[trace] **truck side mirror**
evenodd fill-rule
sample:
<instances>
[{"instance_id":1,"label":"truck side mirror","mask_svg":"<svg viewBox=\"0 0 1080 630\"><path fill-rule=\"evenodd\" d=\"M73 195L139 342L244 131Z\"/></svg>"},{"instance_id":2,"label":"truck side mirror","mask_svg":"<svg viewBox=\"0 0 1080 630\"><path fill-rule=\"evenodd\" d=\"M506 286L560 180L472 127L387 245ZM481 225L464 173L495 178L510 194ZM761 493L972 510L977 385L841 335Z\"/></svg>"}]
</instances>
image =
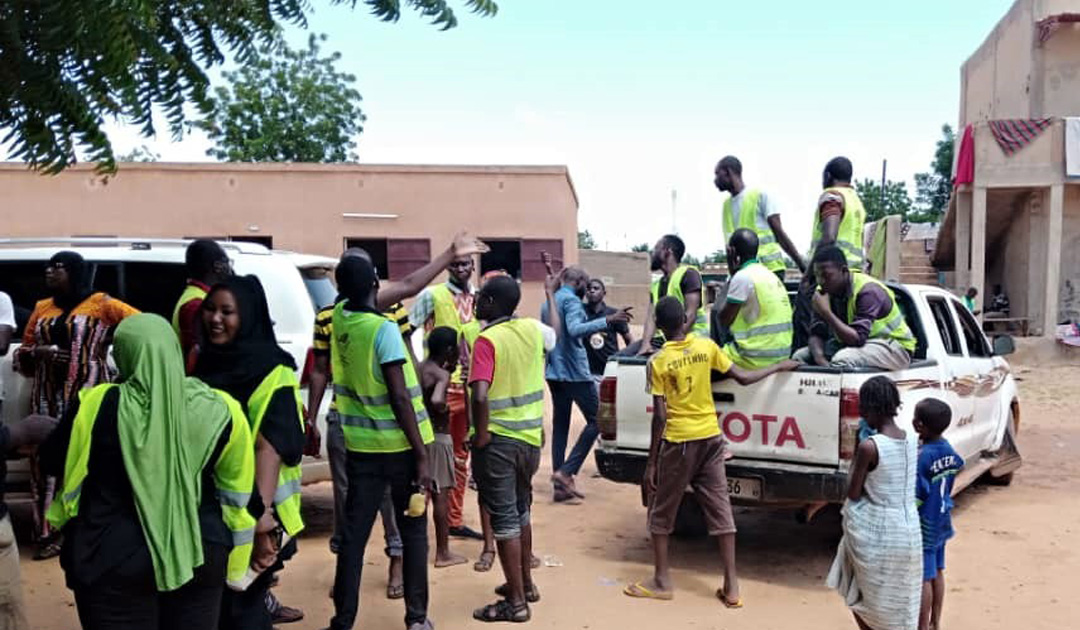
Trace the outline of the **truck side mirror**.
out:
<instances>
[{"instance_id":1,"label":"truck side mirror","mask_svg":"<svg viewBox=\"0 0 1080 630\"><path fill-rule=\"evenodd\" d=\"M1015 343L1013 338L1009 335L1000 335L993 338L993 354L996 356L1005 356L1013 354L1015 351Z\"/></svg>"}]
</instances>

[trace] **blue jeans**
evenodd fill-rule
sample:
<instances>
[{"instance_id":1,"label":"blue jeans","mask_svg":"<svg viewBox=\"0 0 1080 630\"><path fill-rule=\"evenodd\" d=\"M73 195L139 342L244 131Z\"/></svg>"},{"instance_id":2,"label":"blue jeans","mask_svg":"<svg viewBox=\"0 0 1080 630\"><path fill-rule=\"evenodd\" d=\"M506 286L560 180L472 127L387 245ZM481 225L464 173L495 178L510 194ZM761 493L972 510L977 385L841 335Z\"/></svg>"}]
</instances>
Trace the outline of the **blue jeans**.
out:
<instances>
[{"instance_id":1,"label":"blue jeans","mask_svg":"<svg viewBox=\"0 0 1080 630\"><path fill-rule=\"evenodd\" d=\"M552 395L553 404L552 469L570 476L577 475L599 434L596 419L599 402L596 384L591 380L578 382L549 380L548 384ZM566 452L568 442L572 408L575 403L586 420L586 425L583 429L568 458Z\"/></svg>"}]
</instances>

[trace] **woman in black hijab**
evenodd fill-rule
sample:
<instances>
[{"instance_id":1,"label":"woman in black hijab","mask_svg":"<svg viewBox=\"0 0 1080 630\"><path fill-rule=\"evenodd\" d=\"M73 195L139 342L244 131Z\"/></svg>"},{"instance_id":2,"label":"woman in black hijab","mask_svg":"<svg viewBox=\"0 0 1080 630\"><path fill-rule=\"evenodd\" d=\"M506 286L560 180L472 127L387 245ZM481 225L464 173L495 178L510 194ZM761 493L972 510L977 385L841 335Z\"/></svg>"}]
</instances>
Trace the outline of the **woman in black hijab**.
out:
<instances>
[{"instance_id":1,"label":"woman in black hijab","mask_svg":"<svg viewBox=\"0 0 1080 630\"><path fill-rule=\"evenodd\" d=\"M293 358L277 344L263 287L255 276L231 277L211 289L202 305L202 339L193 374L212 387L227 392L244 406L255 442L257 499L253 502L252 513L258 519L252 566L260 575L244 592L227 592L223 602L221 628L229 630L270 630L273 619L265 601L274 572L281 569L285 560L295 553L295 537L304 526L300 516L300 463L305 442L302 406Z\"/></svg>"},{"instance_id":2,"label":"woman in black hijab","mask_svg":"<svg viewBox=\"0 0 1080 630\"><path fill-rule=\"evenodd\" d=\"M21 345L12 359L20 374L33 378L30 413L60 418L79 391L113 379L107 364L107 353L112 331L125 317L140 313L137 309L92 288L92 267L77 252L61 251L54 255L45 266L45 285L51 296L38 302L26 326ZM35 531L38 548L34 559L54 558L60 551L60 541L43 517L54 497L56 479L40 475L36 457L31 462Z\"/></svg>"}]
</instances>

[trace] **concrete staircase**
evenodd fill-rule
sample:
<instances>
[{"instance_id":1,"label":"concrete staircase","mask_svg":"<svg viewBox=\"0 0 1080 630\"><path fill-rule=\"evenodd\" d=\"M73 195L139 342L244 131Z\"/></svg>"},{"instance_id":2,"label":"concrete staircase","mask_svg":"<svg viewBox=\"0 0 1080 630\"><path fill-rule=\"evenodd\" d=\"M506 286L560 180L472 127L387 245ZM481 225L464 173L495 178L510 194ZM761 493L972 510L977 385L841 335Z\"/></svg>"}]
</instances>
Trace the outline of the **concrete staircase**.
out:
<instances>
[{"instance_id":1,"label":"concrete staircase","mask_svg":"<svg viewBox=\"0 0 1080 630\"><path fill-rule=\"evenodd\" d=\"M939 281L938 272L931 264L929 254L925 251L923 241L903 241L901 249L900 282L907 284L913 284L938 285Z\"/></svg>"}]
</instances>

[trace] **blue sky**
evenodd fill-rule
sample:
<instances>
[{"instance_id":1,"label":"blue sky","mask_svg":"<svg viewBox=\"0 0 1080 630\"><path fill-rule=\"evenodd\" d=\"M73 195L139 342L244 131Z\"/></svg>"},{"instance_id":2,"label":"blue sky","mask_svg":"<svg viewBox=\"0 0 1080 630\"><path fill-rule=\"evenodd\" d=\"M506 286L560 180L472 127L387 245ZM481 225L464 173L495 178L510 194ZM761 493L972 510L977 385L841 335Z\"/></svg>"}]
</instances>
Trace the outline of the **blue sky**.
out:
<instances>
[{"instance_id":1,"label":"blue sky","mask_svg":"<svg viewBox=\"0 0 1080 630\"><path fill-rule=\"evenodd\" d=\"M890 179L910 180L915 172L927 170L942 123L956 124L960 68L1011 4L1011 0L909 0L905 2L728 2L721 0L662 2L598 0L500 0L499 16L486 20L459 9L459 28L442 33L411 13L396 24L380 23L365 12L316 2L308 30L330 36L323 49L342 52L341 68L356 75L367 121L357 149L363 163L568 164L580 198L579 227L592 231L602 247L618 249L654 239L672 228L672 190L678 191L673 224L696 256L721 247L720 195L711 184L716 159L731 152L741 158L748 185L762 188L778 202L786 225L801 249L808 245L812 210L824 162L836 155L847 155L855 163L856 177L880 178L882 158L888 159ZM145 143L168 160L205 160L206 139L195 134L178 143L138 138L134 130L114 127L116 148L121 152ZM307 37L299 29L289 29L288 39L299 46Z\"/></svg>"}]
</instances>

